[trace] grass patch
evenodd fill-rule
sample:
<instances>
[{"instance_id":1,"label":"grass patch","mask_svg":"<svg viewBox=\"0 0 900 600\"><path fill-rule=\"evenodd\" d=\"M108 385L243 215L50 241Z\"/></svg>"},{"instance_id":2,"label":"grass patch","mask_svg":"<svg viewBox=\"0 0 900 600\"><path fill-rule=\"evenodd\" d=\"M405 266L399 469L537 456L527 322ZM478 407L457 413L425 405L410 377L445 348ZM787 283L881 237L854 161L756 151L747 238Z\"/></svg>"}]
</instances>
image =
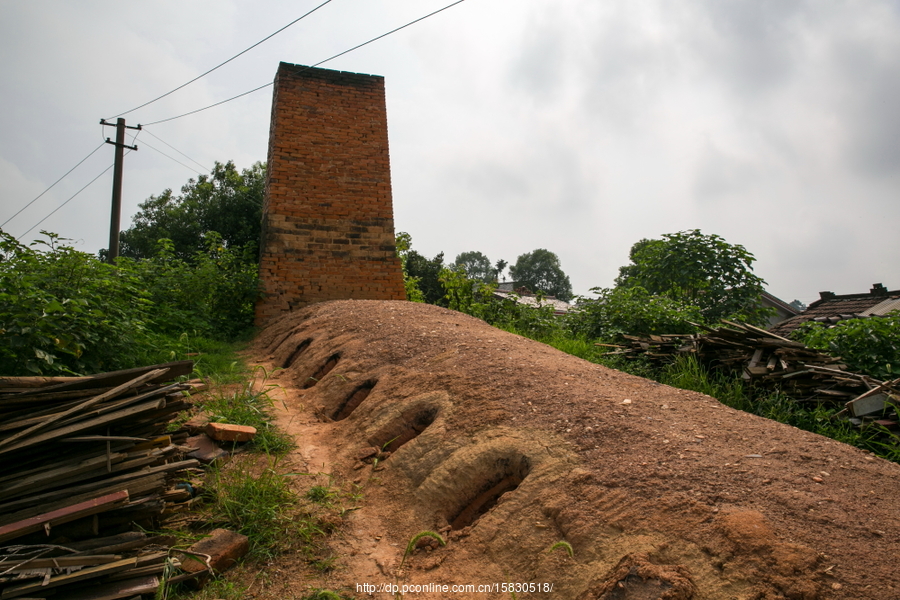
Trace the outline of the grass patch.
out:
<instances>
[{"instance_id":1,"label":"grass patch","mask_svg":"<svg viewBox=\"0 0 900 600\"><path fill-rule=\"evenodd\" d=\"M307 499L315 503L324 504L328 502L338 494L328 486L319 485L315 485L308 490L305 495Z\"/></svg>"},{"instance_id":2,"label":"grass patch","mask_svg":"<svg viewBox=\"0 0 900 600\"><path fill-rule=\"evenodd\" d=\"M251 370L240 354L247 346L248 340L227 342L208 338L194 334L183 333L179 335L156 334L152 336L151 346L147 350L146 364L155 364L181 360L194 360L194 369L191 378L202 378L218 384L234 384L245 380L250 376Z\"/></svg>"},{"instance_id":3,"label":"grass patch","mask_svg":"<svg viewBox=\"0 0 900 600\"><path fill-rule=\"evenodd\" d=\"M250 459L238 459L220 468L214 468L209 471L204 495L208 503L208 518L211 525L235 530L247 536L250 541L250 555L259 559L273 557L285 549L296 525L291 517L291 509L296 503L296 498L288 483L288 475L278 473L276 460L270 458L262 468L256 467Z\"/></svg>"},{"instance_id":4,"label":"grass patch","mask_svg":"<svg viewBox=\"0 0 900 600\"><path fill-rule=\"evenodd\" d=\"M271 413L274 403L269 393L272 388L263 382L261 386L254 386L252 381L246 379L238 388L224 387L219 391L209 395L207 400L201 401L201 408L209 417L211 422L220 422L254 427L258 432L251 443L251 447L267 454L277 456L283 455L295 446L291 437L274 426Z\"/></svg>"},{"instance_id":5,"label":"grass patch","mask_svg":"<svg viewBox=\"0 0 900 600\"><path fill-rule=\"evenodd\" d=\"M729 406L754 413L747 401L748 397L741 379L707 371L693 355L679 355L672 364L666 366L653 378L662 383L677 388L699 392L718 399Z\"/></svg>"}]
</instances>

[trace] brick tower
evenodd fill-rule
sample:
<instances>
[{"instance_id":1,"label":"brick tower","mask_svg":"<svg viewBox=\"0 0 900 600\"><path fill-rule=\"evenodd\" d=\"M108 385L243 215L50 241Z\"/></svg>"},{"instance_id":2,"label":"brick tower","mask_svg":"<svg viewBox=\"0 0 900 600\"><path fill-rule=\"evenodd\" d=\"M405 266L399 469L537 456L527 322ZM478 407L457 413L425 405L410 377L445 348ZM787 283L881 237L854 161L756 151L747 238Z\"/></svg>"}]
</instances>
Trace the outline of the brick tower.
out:
<instances>
[{"instance_id":1,"label":"brick tower","mask_svg":"<svg viewBox=\"0 0 900 600\"><path fill-rule=\"evenodd\" d=\"M263 325L277 315L317 302L334 299L405 299L402 271L395 250L384 77L313 68L281 62L275 78L268 155L267 174L260 256L260 277L265 295L256 305L256 325Z\"/></svg>"}]
</instances>

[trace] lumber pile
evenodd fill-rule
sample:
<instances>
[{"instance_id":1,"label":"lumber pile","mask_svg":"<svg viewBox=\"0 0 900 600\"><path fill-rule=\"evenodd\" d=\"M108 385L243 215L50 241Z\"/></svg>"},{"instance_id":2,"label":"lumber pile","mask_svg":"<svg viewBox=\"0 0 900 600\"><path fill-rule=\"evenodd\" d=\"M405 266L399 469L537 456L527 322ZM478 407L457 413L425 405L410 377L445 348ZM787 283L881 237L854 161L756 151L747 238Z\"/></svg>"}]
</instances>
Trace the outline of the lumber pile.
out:
<instances>
[{"instance_id":1,"label":"lumber pile","mask_svg":"<svg viewBox=\"0 0 900 600\"><path fill-rule=\"evenodd\" d=\"M181 482L200 464L184 457L186 432L167 434L168 423L180 412L190 407L187 395L195 384L172 382L193 372L191 360L84 377L66 378L20 377L0 378L0 599L23 597L34 598L129 598L155 590L163 570L177 565L168 556L167 540L130 531L135 523L150 525L169 514L185 510L192 502L193 489Z\"/></svg>"},{"instance_id":2,"label":"lumber pile","mask_svg":"<svg viewBox=\"0 0 900 600\"><path fill-rule=\"evenodd\" d=\"M616 347L615 353L632 357L643 356L658 364L671 363L679 354L690 354L696 356L702 365L712 371L721 371L730 374L739 373L744 380L756 387L774 391L781 391L797 401L823 403L845 403L847 416L857 419L883 413L900 397L900 380L885 382L860 374L850 372L840 359L810 348L800 343L747 324L724 321L721 327L714 328L696 325L703 333L684 335L623 336L626 342ZM898 423L883 418L879 423L894 428Z\"/></svg>"}]
</instances>

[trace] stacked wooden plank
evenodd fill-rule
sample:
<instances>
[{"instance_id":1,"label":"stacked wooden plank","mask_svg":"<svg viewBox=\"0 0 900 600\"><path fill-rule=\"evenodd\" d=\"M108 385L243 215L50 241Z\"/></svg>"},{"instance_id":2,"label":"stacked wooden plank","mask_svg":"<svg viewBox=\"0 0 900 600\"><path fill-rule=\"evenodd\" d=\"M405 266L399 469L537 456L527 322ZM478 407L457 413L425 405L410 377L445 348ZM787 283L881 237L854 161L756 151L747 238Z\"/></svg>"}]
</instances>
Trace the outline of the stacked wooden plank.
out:
<instances>
[{"instance_id":1,"label":"stacked wooden plank","mask_svg":"<svg viewBox=\"0 0 900 600\"><path fill-rule=\"evenodd\" d=\"M678 354L694 354L706 369L739 374L752 385L775 391L781 391L797 401L846 403L848 415L855 418L885 412L893 398L900 398L900 381L883 382L861 374L850 372L840 359L810 348L800 343L747 324L725 321L718 329L697 325L704 333L685 335L624 336L626 343L616 347L615 353L631 356L642 355L657 363L671 362Z\"/></svg>"},{"instance_id":2,"label":"stacked wooden plank","mask_svg":"<svg viewBox=\"0 0 900 600\"><path fill-rule=\"evenodd\" d=\"M184 460L183 433L174 436L166 432L170 420L190 406L187 396L192 384L171 382L176 378L190 374L194 365L189 360L78 378L0 378L0 599L23 597L131 598L155 582L168 563L166 549L136 556L121 554L159 542L143 536L123 541L115 536L138 536L130 531L136 523L151 525L166 513L175 512L191 501L191 489L178 483L200 464L194 460ZM101 539L99 545L82 540Z\"/></svg>"}]
</instances>

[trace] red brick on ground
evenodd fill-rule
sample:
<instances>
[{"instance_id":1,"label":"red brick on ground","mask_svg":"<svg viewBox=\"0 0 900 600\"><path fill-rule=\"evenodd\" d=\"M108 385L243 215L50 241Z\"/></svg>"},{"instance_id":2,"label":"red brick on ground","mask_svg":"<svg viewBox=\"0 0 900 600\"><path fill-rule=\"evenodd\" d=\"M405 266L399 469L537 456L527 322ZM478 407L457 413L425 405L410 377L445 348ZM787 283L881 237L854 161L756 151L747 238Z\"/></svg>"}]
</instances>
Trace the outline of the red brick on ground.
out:
<instances>
[{"instance_id":1,"label":"red brick on ground","mask_svg":"<svg viewBox=\"0 0 900 600\"><path fill-rule=\"evenodd\" d=\"M204 433L201 434L187 438L186 445L194 449L188 456L205 464L210 464L215 461L224 459L228 457L230 453L218 446L215 441Z\"/></svg>"},{"instance_id":2,"label":"red brick on ground","mask_svg":"<svg viewBox=\"0 0 900 600\"><path fill-rule=\"evenodd\" d=\"M252 440L255 436L257 432L256 428L250 426L246 426L223 423L209 423L206 427L205 432L211 438L218 441L231 442L246 442Z\"/></svg>"},{"instance_id":3,"label":"red brick on ground","mask_svg":"<svg viewBox=\"0 0 900 600\"><path fill-rule=\"evenodd\" d=\"M189 548L189 552L210 556L209 565L215 573L221 573L235 565L237 561L249 552L249 539L244 535L224 529L216 529L211 532L210 536L194 544ZM185 554L181 566L182 570L191 573L203 571L206 567L204 557Z\"/></svg>"}]
</instances>

